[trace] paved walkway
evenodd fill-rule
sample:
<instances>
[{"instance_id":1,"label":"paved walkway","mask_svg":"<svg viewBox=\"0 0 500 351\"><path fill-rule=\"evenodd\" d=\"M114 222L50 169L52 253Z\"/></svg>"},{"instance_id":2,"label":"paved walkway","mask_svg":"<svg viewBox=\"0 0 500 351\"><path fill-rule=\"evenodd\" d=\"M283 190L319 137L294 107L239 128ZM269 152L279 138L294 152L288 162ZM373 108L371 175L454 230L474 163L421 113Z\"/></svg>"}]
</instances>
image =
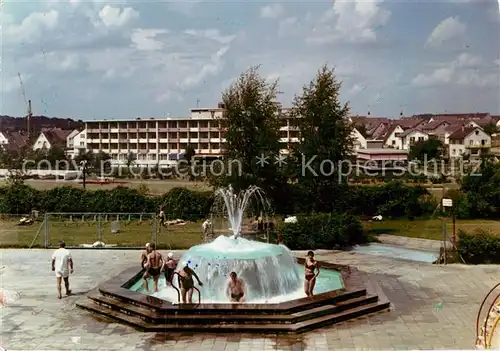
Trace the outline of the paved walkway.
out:
<instances>
[{"instance_id":1,"label":"paved walkway","mask_svg":"<svg viewBox=\"0 0 500 351\"><path fill-rule=\"evenodd\" d=\"M296 336L276 336L176 334L169 335L141 333L122 325L101 321L75 307L75 301L84 297L85 293L130 266L136 264L140 253L136 251L111 251L73 250L76 271L71 280L72 288L77 295L60 300L56 298L55 280L50 269L51 252L42 250L0 250L0 284L10 297L16 291L21 297L1 309L0 344L9 350L181 350L245 351L254 350L307 350L324 351L338 349L352 350L419 349L454 349L473 348L475 340L474 327L477 311L483 297L500 277L500 266L465 266L459 265L439 266L347 252L318 252L319 259L339 263L356 265L361 271L368 272L378 283L395 308L391 311ZM442 303L442 308L435 308L438 303Z\"/></svg>"}]
</instances>

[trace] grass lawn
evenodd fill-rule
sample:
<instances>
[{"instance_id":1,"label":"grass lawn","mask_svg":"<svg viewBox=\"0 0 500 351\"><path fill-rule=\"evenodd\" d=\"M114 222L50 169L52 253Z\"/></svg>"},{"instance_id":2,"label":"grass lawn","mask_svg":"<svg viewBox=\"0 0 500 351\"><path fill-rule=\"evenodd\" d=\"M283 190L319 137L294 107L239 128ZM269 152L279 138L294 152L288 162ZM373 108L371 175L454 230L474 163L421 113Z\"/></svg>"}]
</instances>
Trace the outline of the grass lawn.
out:
<instances>
[{"instance_id":1,"label":"grass lawn","mask_svg":"<svg viewBox=\"0 0 500 351\"><path fill-rule=\"evenodd\" d=\"M176 187L186 187L192 190L197 190L201 191L210 190L210 187L206 184L202 182L194 182L178 180L145 180L141 181L137 180L118 179L117 182L123 182L125 183L97 184L87 184L86 188L90 190L99 190L112 189L118 186L125 186L133 188L136 188L141 185L146 185L149 189L149 193L154 194L163 194ZM41 190L49 189L61 186L83 187L80 182L59 180L60 181L52 180L26 180L25 184ZM0 186L5 185L5 180L0 180Z\"/></svg>"},{"instance_id":2,"label":"grass lawn","mask_svg":"<svg viewBox=\"0 0 500 351\"><path fill-rule=\"evenodd\" d=\"M84 244L92 244L99 240L99 225L91 219L83 221L77 218L72 221L58 221L54 219L49 221L49 242L50 246L56 246L61 239L65 240L68 246L74 246ZM152 242L153 228L150 220L146 219L142 221L136 220L129 221L125 219L120 222L120 232L112 235L110 221L102 223L102 241L106 244L114 244L125 247L141 247L147 242ZM45 237L44 226L41 221L29 226L17 226L19 218L0 220L0 247L8 247L29 248L39 231L38 236L34 242L33 247L44 247ZM157 243L160 249L185 249L202 242L201 223L189 222L184 225L176 225L160 228L157 235Z\"/></svg>"},{"instance_id":3,"label":"grass lawn","mask_svg":"<svg viewBox=\"0 0 500 351\"><path fill-rule=\"evenodd\" d=\"M430 219L428 220L416 220L412 221L406 220L390 220L379 222L365 222L365 228L369 230L371 234L384 234L438 240L442 240L442 233L443 229L441 219ZM457 236L460 229L461 229L472 234L478 228L486 229L497 235L500 235L500 221L484 220L456 220L456 228ZM447 232L450 238L453 234L452 218L446 220Z\"/></svg>"}]
</instances>

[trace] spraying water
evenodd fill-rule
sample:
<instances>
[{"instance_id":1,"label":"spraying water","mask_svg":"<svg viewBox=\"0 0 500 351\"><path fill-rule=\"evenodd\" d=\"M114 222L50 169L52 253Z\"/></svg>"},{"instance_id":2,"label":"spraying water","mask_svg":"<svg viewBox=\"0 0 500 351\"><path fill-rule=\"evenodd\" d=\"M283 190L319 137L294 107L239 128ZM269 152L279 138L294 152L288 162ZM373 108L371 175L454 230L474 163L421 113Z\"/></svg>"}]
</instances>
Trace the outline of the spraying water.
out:
<instances>
[{"instance_id":1,"label":"spraying water","mask_svg":"<svg viewBox=\"0 0 500 351\"><path fill-rule=\"evenodd\" d=\"M253 196L264 206L268 204L261 189L256 186L251 186L245 190L235 195L232 187L217 189L215 195L222 200L229 227L233 235L229 237L221 235L212 242L195 246L189 249L182 257L177 268L179 269L187 265L193 269L199 277L203 284L201 291L202 302L228 302L225 289L230 273L234 272L247 283L247 302L272 300L284 295L288 295L300 291L302 283L301 274L301 269L297 266L295 257L291 251L283 245L276 245L249 240L242 237L242 223L245 211ZM168 299L175 295L170 288L162 288L155 296Z\"/></svg>"},{"instance_id":2,"label":"spraying water","mask_svg":"<svg viewBox=\"0 0 500 351\"><path fill-rule=\"evenodd\" d=\"M250 202L250 200L255 199L264 210L270 206L266 199L262 189L256 186L250 186L245 190L238 193L235 193L232 186L225 188L220 188L215 191L215 204L218 204L222 199L223 212L227 217L229 229L233 234L233 239L241 235L242 224L245 212Z\"/></svg>"}]
</instances>

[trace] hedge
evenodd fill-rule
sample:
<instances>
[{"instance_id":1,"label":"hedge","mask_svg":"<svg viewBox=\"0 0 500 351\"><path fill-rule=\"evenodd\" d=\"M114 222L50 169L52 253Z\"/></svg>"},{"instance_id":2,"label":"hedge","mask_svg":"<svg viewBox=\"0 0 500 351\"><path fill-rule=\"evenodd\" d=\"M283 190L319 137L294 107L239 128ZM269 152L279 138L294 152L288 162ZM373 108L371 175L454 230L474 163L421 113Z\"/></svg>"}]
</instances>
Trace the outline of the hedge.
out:
<instances>
[{"instance_id":1,"label":"hedge","mask_svg":"<svg viewBox=\"0 0 500 351\"><path fill-rule=\"evenodd\" d=\"M458 251L467 264L496 264L500 263L500 238L487 231L479 228L475 233L471 234L461 230L458 234L458 246L457 244Z\"/></svg>"},{"instance_id":2,"label":"hedge","mask_svg":"<svg viewBox=\"0 0 500 351\"><path fill-rule=\"evenodd\" d=\"M282 223L278 229L278 233L281 239L286 246L293 250L301 250L308 249L312 247L316 249L339 249L368 242L368 238L359 219L354 216L346 214L328 214L323 213L319 214L297 216L297 223Z\"/></svg>"},{"instance_id":3,"label":"hedge","mask_svg":"<svg viewBox=\"0 0 500 351\"><path fill-rule=\"evenodd\" d=\"M113 189L92 191L68 186L64 186L46 190L38 190L26 185L0 187L0 213L11 214L26 214L34 210L42 212L72 212L157 213L162 206L168 218L180 218L186 220L197 220L208 216L213 203L213 193L193 191L186 188L175 188L162 195L154 196L145 195L143 191L126 187L119 186ZM431 213L436 208L436 204L425 188L404 185L395 181L381 186L340 186L334 189L324 189L322 194L312 194L300 186L288 183L280 192L279 199L271 199L275 214L318 213L347 213L351 215L368 216L380 214L386 217L419 217Z\"/></svg>"}]
</instances>

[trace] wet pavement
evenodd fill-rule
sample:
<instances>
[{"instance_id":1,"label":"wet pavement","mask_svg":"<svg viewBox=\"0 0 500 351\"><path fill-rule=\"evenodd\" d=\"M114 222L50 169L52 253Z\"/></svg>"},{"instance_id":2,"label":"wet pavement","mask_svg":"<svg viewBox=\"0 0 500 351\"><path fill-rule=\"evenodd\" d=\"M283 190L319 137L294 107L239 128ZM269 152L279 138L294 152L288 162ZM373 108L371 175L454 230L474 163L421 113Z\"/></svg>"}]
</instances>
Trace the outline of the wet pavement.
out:
<instances>
[{"instance_id":1,"label":"wet pavement","mask_svg":"<svg viewBox=\"0 0 500 351\"><path fill-rule=\"evenodd\" d=\"M499 281L500 266L469 266L459 265L437 266L427 263L406 261L349 252L317 251L318 259L336 263L353 265L376 281L392 304L393 310L296 336L281 335L275 336L241 335L229 334L223 335L174 333L170 335L138 332L131 328L96 317L75 307L75 302L84 298L87 292L125 269L138 264L140 251L88 250L72 250L75 263L75 273L70 279L74 295L58 301L54 276L50 269L51 250L0 250L0 285L5 292L6 301L0 311L0 345L10 351L17 350L202 350L224 351L273 350L309 350L324 351L336 349L352 350L419 349L470 349L474 347L475 337L475 321L479 306L486 293Z\"/></svg>"}]
</instances>

